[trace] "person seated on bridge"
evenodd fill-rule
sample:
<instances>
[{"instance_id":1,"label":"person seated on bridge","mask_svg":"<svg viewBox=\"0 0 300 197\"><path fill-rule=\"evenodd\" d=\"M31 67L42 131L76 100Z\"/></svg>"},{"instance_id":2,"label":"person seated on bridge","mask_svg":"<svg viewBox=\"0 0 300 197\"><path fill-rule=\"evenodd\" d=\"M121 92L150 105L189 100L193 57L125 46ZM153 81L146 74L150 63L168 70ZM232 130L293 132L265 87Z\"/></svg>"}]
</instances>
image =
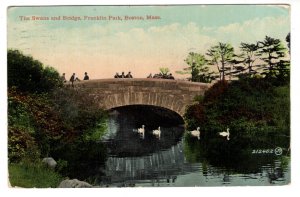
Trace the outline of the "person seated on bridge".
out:
<instances>
[{"instance_id":1,"label":"person seated on bridge","mask_svg":"<svg viewBox=\"0 0 300 197\"><path fill-rule=\"evenodd\" d=\"M169 79L174 79L172 80L176 79L172 76L172 73L171 73L166 77Z\"/></svg>"},{"instance_id":2,"label":"person seated on bridge","mask_svg":"<svg viewBox=\"0 0 300 197\"><path fill-rule=\"evenodd\" d=\"M151 73L146 77L149 78L153 78Z\"/></svg>"},{"instance_id":3,"label":"person seated on bridge","mask_svg":"<svg viewBox=\"0 0 300 197\"><path fill-rule=\"evenodd\" d=\"M89 77L86 71L85 74L83 81L84 80L89 80Z\"/></svg>"},{"instance_id":4,"label":"person seated on bridge","mask_svg":"<svg viewBox=\"0 0 300 197\"><path fill-rule=\"evenodd\" d=\"M130 70L127 75L126 74L125 78L133 78L133 75L132 77Z\"/></svg>"},{"instance_id":5,"label":"person seated on bridge","mask_svg":"<svg viewBox=\"0 0 300 197\"><path fill-rule=\"evenodd\" d=\"M115 78L120 78L120 75L117 73L119 72L117 72L114 77Z\"/></svg>"},{"instance_id":6,"label":"person seated on bridge","mask_svg":"<svg viewBox=\"0 0 300 197\"><path fill-rule=\"evenodd\" d=\"M65 77L65 73L63 73L61 77L61 80L64 82L62 83L66 83L67 82Z\"/></svg>"},{"instance_id":7,"label":"person seated on bridge","mask_svg":"<svg viewBox=\"0 0 300 197\"><path fill-rule=\"evenodd\" d=\"M125 78L126 77L123 71L121 75L119 78Z\"/></svg>"},{"instance_id":8,"label":"person seated on bridge","mask_svg":"<svg viewBox=\"0 0 300 197\"><path fill-rule=\"evenodd\" d=\"M162 79L163 77L164 76L160 73L158 74L156 74L152 77L155 78Z\"/></svg>"}]
</instances>

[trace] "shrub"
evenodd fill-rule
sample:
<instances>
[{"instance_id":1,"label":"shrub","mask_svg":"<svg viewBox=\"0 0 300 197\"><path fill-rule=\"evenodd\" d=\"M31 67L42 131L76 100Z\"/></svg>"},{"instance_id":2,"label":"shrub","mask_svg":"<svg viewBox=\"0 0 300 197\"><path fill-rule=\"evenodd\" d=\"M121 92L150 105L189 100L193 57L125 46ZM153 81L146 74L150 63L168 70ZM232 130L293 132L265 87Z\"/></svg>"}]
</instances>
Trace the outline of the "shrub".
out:
<instances>
[{"instance_id":1,"label":"shrub","mask_svg":"<svg viewBox=\"0 0 300 197\"><path fill-rule=\"evenodd\" d=\"M7 57L7 70L8 86L9 88L14 87L24 92L36 93L47 92L57 87L62 86L62 82L60 79L59 73L53 68L49 67L45 67L40 61L36 60L29 56L23 55L20 51L16 50L8 50Z\"/></svg>"}]
</instances>

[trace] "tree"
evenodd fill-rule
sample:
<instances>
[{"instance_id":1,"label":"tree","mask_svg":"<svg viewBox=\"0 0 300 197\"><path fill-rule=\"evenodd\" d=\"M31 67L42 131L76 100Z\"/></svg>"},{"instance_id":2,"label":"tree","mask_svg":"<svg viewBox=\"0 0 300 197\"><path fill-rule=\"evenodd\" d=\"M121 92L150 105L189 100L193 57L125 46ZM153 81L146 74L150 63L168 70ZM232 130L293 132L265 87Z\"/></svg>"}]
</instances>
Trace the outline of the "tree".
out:
<instances>
[{"instance_id":1,"label":"tree","mask_svg":"<svg viewBox=\"0 0 300 197\"><path fill-rule=\"evenodd\" d=\"M257 72L255 68L254 62L258 59L259 59L257 50L259 49L257 42L256 44L252 44L244 43L242 41L240 48L242 52L242 54L236 56L239 60L234 59L233 63L234 63L238 66L235 66L235 70L236 69L233 74L236 74L237 76L241 75L245 70L247 73L246 75L256 74ZM244 66L240 66L240 63L244 64L242 65Z\"/></svg>"},{"instance_id":2,"label":"tree","mask_svg":"<svg viewBox=\"0 0 300 197\"><path fill-rule=\"evenodd\" d=\"M290 33L288 33L286 37L286 39L287 45L289 49L289 54L290 52Z\"/></svg>"},{"instance_id":3,"label":"tree","mask_svg":"<svg viewBox=\"0 0 300 197\"><path fill-rule=\"evenodd\" d=\"M41 62L32 58L33 57L23 55L20 51L16 50L8 50L7 57L8 87L15 87L22 91L34 93L37 92L37 93L46 92L56 87L62 86L62 82L60 79L59 73L53 68L49 67L45 67Z\"/></svg>"},{"instance_id":4,"label":"tree","mask_svg":"<svg viewBox=\"0 0 300 197\"><path fill-rule=\"evenodd\" d=\"M165 67L161 67L160 69L159 67L160 72L163 76L167 75L170 71L169 68Z\"/></svg>"},{"instance_id":5,"label":"tree","mask_svg":"<svg viewBox=\"0 0 300 197\"><path fill-rule=\"evenodd\" d=\"M182 74L191 74L191 78L189 78L191 81L196 82L200 82L209 83L215 78L212 76L213 72L209 72L209 67L205 66L207 65L207 61L204 55L198 53L190 52L187 57L184 61L190 66L188 67L183 69L183 71L178 71L175 73Z\"/></svg>"},{"instance_id":6,"label":"tree","mask_svg":"<svg viewBox=\"0 0 300 197\"><path fill-rule=\"evenodd\" d=\"M230 66L232 59L233 61L234 53L234 49L230 44L224 43L219 42L218 45L212 46L208 51L206 54L212 59L209 60L209 64L212 65L216 65L219 72L219 76L220 80L225 80L225 75L228 74L226 71L230 70Z\"/></svg>"},{"instance_id":7,"label":"tree","mask_svg":"<svg viewBox=\"0 0 300 197\"><path fill-rule=\"evenodd\" d=\"M240 47L243 53L244 58L243 62L245 66L246 64L246 69L247 69L249 74L252 74L250 73L255 72L255 70L253 70L254 62L258 59L257 54L258 46L257 42L256 44L252 44L244 43L242 42Z\"/></svg>"},{"instance_id":8,"label":"tree","mask_svg":"<svg viewBox=\"0 0 300 197\"><path fill-rule=\"evenodd\" d=\"M259 42L259 45L258 54L261 58L260 59L266 63L261 65L263 70L262 74L266 76L266 77L270 77L285 76L287 71L289 71L289 61L284 59L286 52L286 48L285 48L280 40L266 36L264 40L264 41Z\"/></svg>"}]
</instances>

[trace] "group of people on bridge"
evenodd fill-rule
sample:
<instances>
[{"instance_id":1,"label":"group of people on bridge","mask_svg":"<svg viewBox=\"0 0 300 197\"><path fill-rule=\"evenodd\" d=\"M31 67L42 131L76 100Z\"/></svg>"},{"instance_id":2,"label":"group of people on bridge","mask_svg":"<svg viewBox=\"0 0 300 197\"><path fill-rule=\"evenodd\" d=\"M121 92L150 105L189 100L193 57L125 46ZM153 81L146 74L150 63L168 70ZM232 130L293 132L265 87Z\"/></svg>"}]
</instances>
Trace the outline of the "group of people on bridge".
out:
<instances>
[{"instance_id":1,"label":"group of people on bridge","mask_svg":"<svg viewBox=\"0 0 300 197\"><path fill-rule=\"evenodd\" d=\"M124 72L123 71L121 75L118 74L118 71L115 75L114 78L133 78L133 75L132 77L130 70L126 76Z\"/></svg>"},{"instance_id":2,"label":"group of people on bridge","mask_svg":"<svg viewBox=\"0 0 300 197\"><path fill-rule=\"evenodd\" d=\"M158 74L154 74L153 77L151 73L150 73L147 78L151 78L164 79L173 79L174 80L175 79L173 75L171 74L173 73L165 74L160 73Z\"/></svg>"},{"instance_id":3,"label":"group of people on bridge","mask_svg":"<svg viewBox=\"0 0 300 197\"><path fill-rule=\"evenodd\" d=\"M73 73L72 76L71 76L69 81L71 82L72 86L73 88L74 86L74 82L77 81L81 81L78 77L77 78L75 73ZM66 77L64 72L61 77L61 80L65 83L67 82ZM84 76L83 80L89 80L89 77L86 71L84 74Z\"/></svg>"},{"instance_id":4,"label":"group of people on bridge","mask_svg":"<svg viewBox=\"0 0 300 197\"><path fill-rule=\"evenodd\" d=\"M158 74L154 74L153 77L151 73L146 77L149 78L166 79L175 79L172 74L173 73L165 74L160 73ZM118 74L118 71L115 75L114 78L133 78L133 77L130 71L125 76L125 74L123 71L121 75ZM73 88L74 86L74 82L77 81L82 81L75 75L77 74L73 73L69 81L71 82L72 86ZM66 77L64 72L61 77L61 80L65 83L67 82ZM89 80L89 76L88 75L85 71L83 80Z\"/></svg>"}]
</instances>

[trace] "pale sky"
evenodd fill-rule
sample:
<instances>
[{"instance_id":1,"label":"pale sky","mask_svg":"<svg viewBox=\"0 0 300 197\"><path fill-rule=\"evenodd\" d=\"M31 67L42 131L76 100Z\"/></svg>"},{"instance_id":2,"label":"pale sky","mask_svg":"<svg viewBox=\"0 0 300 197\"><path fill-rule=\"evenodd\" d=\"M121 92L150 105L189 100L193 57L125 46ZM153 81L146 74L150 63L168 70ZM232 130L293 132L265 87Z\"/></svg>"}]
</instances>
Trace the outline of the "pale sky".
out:
<instances>
[{"instance_id":1,"label":"pale sky","mask_svg":"<svg viewBox=\"0 0 300 197\"><path fill-rule=\"evenodd\" d=\"M85 6L9 7L8 12L8 48L18 49L27 55L31 55L46 65L54 67L61 73L65 72L68 79L74 71L79 78L83 78L83 73L87 71L91 79L110 78L117 72L126 72L131 71L134 77L139 78L145 77L150 73L158 73L160 67L168 67L177 78L183 78L174 71L181 70L187 66L184 60L191 51L205 54L208 49L219 42L226 42L232 44L237 51L240 42L253 43L263 39L266 35L280 39L285 43L285 37L290 31L290 11L288 6L246 5L210 5L172 6ZM122 20L84 20L85 16L91 17L96 16L109 18L109 16L119 16ZM21 16L32 18L32 16L45 17L49 19L40 21L32 20L21 20ZM125 16L133 16L144 17L144 20L124 20ZM82 20L62 20L62 16L75 17L81 17ZM147 20L146 15L159 16L159 20ZM61 16L60 20L50 20L55 16Z\"/></svg>"}]
</instances>

